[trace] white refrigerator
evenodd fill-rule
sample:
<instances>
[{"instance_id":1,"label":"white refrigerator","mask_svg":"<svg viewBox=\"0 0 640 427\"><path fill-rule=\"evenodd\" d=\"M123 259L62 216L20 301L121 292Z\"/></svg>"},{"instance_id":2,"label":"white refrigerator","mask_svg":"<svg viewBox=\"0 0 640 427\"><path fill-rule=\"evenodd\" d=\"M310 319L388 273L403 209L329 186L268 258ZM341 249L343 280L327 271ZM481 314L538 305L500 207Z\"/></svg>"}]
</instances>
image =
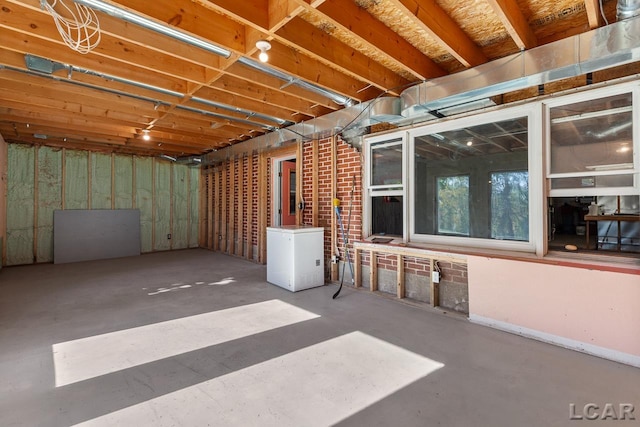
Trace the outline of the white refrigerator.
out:
<instances>
[{"instance_id":1,"label":"white refrigerator","mask_svg":"<svg viewBox=\"0 0 640 427\"><path fill-rule=\"evenodd\" d=\"M308 226L279 226L275 227L267 227L267 282L279 286L293 292L324 285L324 228Z\"/></svg>"}]
</instances>

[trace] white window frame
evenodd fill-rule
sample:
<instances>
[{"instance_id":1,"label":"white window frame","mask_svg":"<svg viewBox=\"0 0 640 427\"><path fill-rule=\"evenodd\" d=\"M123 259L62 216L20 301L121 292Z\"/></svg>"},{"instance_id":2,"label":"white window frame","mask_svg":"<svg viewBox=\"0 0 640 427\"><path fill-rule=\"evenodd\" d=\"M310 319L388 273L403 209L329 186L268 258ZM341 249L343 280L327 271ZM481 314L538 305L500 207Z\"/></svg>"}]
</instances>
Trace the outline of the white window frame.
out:
<instances>
[{"instance_id":1,"label":"white window frame","mask_svg":"<svg viewBox=\"0 0 640 427\"><path fill-rule=\"evenodd\" d=\"M395 196L401 196L403 201L403 233L402 240L407 241L408 232L407 201L407 131L400 131L367 138L366 137L363 144L364 150L365 164L364 171L364 179L366 190L366 197L363 198L363 235L365 238L372 235L372 220L371 216L372 208L372 197ZM382 185L371 186L372 172L372 146L382 147L395 145L401 145L402 149L402 184Z\"/></svg>"},{"instance_id":2,"label":"white window frame","mask_svg":"<svg viewBox=\"0 0 640 427\"><path fill-rule=\"evenodd\" d=\"M611 87L607 86L574 94L562 96L551 100L543 101L545 120L545 150L547 154L545 169L548 185L548 197L570 197L577 196L581 197L627 195L638 195L640 187L640 144L639 140L640 122L640 90L636 81ZM632 129L633 167L629 169L595 171L568 173L551 173L551 131L550 112L552 108L618 95L632 93ZM591 187L560 189L553 189L551 184L553 178L566 178L600 176L611 176L613 175L633 175L633 186L625 187Z\"/></svg>"},{"instance_id":3,"label":"white window frame","mask_svg":"<svg viewBox=\"0 0 640 427\"><path fill-rule=\"evenodd\" d=\"M544 184L542 169L543 164L542 155L542 113L541 102L514 107L509 107L458 119L454 119L409 130L408 141L409 146L407 150L409 178L405 186L405 193L413 195L408 198L408 214L404 216L409 223L409 239L414 242L451 246L457 246L504 250L523 252L534 252L540 256L544 253L545 240L543 235L546 207L543 188ZM421 136L475 126L486 123L502 121L525 117L528 121L528 169L529 191L529 241L523 242L466 237L417 234L415 230L415 222L413 218L415 207L415 202L412 190L415 182L415 138Z\"/></svg>"}]
</instances>

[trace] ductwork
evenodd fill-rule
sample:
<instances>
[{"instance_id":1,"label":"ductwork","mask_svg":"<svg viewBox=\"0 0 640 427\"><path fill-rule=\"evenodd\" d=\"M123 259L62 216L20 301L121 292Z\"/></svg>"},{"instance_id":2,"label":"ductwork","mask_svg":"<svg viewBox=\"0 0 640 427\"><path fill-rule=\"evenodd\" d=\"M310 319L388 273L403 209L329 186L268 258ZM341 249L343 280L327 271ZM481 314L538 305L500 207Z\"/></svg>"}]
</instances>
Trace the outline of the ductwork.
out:
<instances>
[{"instance_id":1,"label":"ductwork","mask_svg":"<svg viewBox=\"0 0 640 427\"><path fill-rule=\"evenodd\" d=\"M640 17L622 21L588 32L490 62L471 69L422 83L405 90L400 99L388 97L373 100L242 142L206 155L202 164L218 163L236 155L272 148L294 140L320 138L340 132L344 138L352 137L357 146L367 127L379 120L402 126L409 125L492 105L488 98L502 94L634 62L640 60ZM402 110L401 116L397 110L400 105Z\"/></svg>"},{"instance_id":2,"label":"ductwork","mask_svg":"<svg viewBox=\"0 0 640 427\"><path fill-rule=\"evenodd\" d=\"M640 15L640 0L618 0L617 7L617 17L618 21L624 20Z\"/></svg>"},{"instance_id":3,"label":"ductwork","mask_svg":"<svg viewBox=\"0 0 640 427\"><path fill-rule=\"evenodd\" d=\"M409 117L426 112L433 112L449 107L488 98L509 92L528 88L633 62L640 60L640 17L618 22L592 31L561 40L484 64L458 73L434 79L409 88L402 92L402 116Z\"/></svg>"}]
</instances>

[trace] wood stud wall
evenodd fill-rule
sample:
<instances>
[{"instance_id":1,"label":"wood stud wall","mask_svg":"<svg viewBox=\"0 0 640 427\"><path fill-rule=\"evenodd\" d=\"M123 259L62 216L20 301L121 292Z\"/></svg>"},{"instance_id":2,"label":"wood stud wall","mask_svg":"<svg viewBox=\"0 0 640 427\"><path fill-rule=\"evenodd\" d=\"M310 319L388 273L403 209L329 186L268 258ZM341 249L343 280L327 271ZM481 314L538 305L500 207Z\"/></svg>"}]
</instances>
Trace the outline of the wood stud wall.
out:
<instances>
[{"instance_id":1,"label":"wood stud wall","mask_svg":"<svg viewBox=\"0 0 640 427\"><path fill-rule=\"evenodd\" d=\"M187 165L169 163L154 158L78 150L59 149L43 146L33 146L21 144L8 144L2 143L2 151L2 216L2 265L15 265L48 262L53 261L53 211L60 209L105 209L136 208L141 209L141 251L146 252L199 246L199 236L195 227L199 221L197 213L192 210L190 196L200 184L191 177L192 171ZM165 189L164 206L156 206L153 202L139 207L137 197L155 198L156 189L150 182L145 186L135 180L139 172L149 173L161 161L167 176L183 177L178 181L167 180ZM151 242L155 239L156 227L163 227L163 234L168 233L172 235L171 239L158 246ZM144 221L144 214L154 215L158 208L167 214L164 222ZM8 165L10 159L24 158L26 162ZM8 197L18 202L8 204ZM20 189L29 188L28 195ZM177 204L173 199L182 201Z\"/></svg>"},{"instance_id":2,"label":"wood stud wall","mask_svg":"<svg viewBox=\"0 0 640 427\"><path fill-rule=\"evenodd\" d=\"M407 275L424 277L428 287L428 296L432 306L437 306L440 300L438 284L433 284L431 276L435 260L463 264L467 263L461 257L436 255L421 249L367 243L361 242L362 218L361 212L362 198L361 154L356 150L334 136L323 140L313 140L306 145L302 143L268 152L245 154L239 157L235 157L205 171L207 186L202 194L207 198L206 242L208 248L262 263L266 263L266 228L270 225L269 214L271 207L270 185L271 171L271 159L296 154L297 185L306 204L304 212L298 211L296 216L298 225L304 223L325 228L325 260L329 263L333 255L339 256L341 261L346 261L343 242L333 205L333 198L340 198L346 222L349 204L353 203L351 228L349 238L354 270L354 287L362 287L363 264L369 266L369 291L379 291L380 269L395 271L395 295L401 299L407 296ZM331 263L329 271L329 279L334 282L339 280L339 263ZM254 241L258 251L254 255ZM351 191L355 179L355 192Z\"/></svg>"}]
</instances>

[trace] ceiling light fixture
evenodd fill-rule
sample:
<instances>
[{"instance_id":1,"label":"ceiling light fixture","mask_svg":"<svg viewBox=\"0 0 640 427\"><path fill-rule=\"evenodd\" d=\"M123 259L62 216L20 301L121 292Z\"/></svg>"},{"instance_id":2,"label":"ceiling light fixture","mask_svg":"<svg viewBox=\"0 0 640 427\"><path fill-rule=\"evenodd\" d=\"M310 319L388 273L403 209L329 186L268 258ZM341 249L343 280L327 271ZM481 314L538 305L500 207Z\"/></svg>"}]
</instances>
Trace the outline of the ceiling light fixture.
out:
<instances>
[{"instance_id":1,"label":"ceiling light fixture","mask_svg":"<svg viewBox=\"0 0 640 427\"><path fill-rule=\"evenodd\" d=\"M142 134L142 139L146 141L149 141L151 138L149 134L149 130L142 130L143 136Z\"/></svg>"},{"instance_id":2,"label":"ceiling light fixture","mask_svg":"<svg viewBox=\"0 0 640 427\"><path fill-rule=\"evenodd\" d=\"M260 49L259 60L262 62L267 62L269 58L268 54L265 52L270 49L271 49L271 45L268 41L264 40L260 40L256 42L256 48Z\"/></svg>"}]
</instances>

